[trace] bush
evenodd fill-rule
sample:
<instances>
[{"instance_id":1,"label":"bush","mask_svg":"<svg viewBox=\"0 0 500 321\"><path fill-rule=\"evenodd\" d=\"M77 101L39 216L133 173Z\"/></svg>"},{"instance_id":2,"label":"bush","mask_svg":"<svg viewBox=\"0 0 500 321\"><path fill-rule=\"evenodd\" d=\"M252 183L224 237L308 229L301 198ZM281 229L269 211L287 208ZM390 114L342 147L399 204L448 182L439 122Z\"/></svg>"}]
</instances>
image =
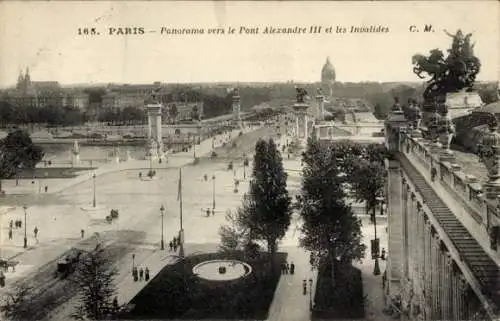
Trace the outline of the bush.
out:
<instances>
[{"instance_id":1,"label":"bush","mask_svg":"<svg viewBox=\"0 0 500 321\"><path fill-rule=\"evenodd\" d=\"M238 135L239 136L243 136L243 132L241 130Z\"/></svg>"},{"instance_id":2,"label":"bush","mask_svg":"<svg viewBox=\"0 0 500 321\"><path fill-rule=\"evenodd\" d=\"M233 162L231 161L228 165L228 170L233 170Z\"/></svg>"},{"instance_id":3,"label":"bush","mask_svg":"<svg viewBox=\"0 0 500 321\"><path fill-rule=\"evenodd\" d=\"M334 287L332 287L330 264L320 264L316 289L312 319L364 319L364 307L365 299L363 293L363 288L361 271L348 264L343 265L339 262L336 274L336 282Z\"/></svg>"},{"instance_id":4,"label":"bush","mask_svg":"<svg viewBox=\"0 0 500 321\"><path fill-rule=\"evenodd\" d=\"M218 156L216 152L214 151L212 151L211 156L211 158L216 158Z\"/></svg>"},{"instance_id":5,"label":"bush","mask_svg":"<svg viewBox=\"0 0 500 321\"><path fill-rule=\"evenodd\" d=\"M249 260L242 251L226 253L208 253L187 257L180 262L166 266L130 301L132 309L120 316L120 319L190 319L194 320L207 319L265 320L277 285L280 278L280 273L271 273L267 253L258 253L254 258ZM234 259L245 261L252 266L252 272L246 277L231 281L210 281L199 278L192 274L192 269L195 265L204 261L215 259ZM279 272L279 267L286 259L286 253L277 253L277 259L274 266Z\"/></svg>"},{"instance_id":6,"label":"bush","mask_svg":"<svg viewBox=\"0 0 500 321\"><path fill-rule=\"evenodd\" d=\"M149 170L147 174L148 177L152 178L156 175L156 171L154 170Z\"/></svg>"}]
</instances>

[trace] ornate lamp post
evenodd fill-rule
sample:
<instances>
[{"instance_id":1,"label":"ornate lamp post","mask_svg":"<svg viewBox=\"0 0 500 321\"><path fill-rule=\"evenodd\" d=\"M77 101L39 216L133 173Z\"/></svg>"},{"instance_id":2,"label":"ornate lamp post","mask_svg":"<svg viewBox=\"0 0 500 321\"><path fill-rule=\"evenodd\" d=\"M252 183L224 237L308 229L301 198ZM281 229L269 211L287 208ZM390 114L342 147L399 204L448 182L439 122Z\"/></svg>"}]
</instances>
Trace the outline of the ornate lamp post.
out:
<instances>
[{"instance_id":1,"label":"ornate lamp post","mask_svg":"<svg viewBox=\"0 0 500 321\"><path fill-rule=\"evenodd\" d=\"M243 159L244 175L244 179L246 179L246 168L249 164L249 161L245 152L243 155L244 161Z\"/></svg>"},{"instance_id":2,"label":"ornate lamp post","mask_svg":"<svg viewBox=\"0 0 500 321\"><path fill-rule=\"evenodd\" d=\"M312 293L313 289L312 285L313 281L312 278L309 278L309 308L311 312L313 308L312 297Z\"/></svg>"},{"instance_id":3,"label":"ornate lamp post","mask_svg":"<svg viewBox=\"0 0 500 321\"><path fill-rule=\"evenodd\" d=\"M96 176L95 172L92 173L93 187L93 200L92 205L93 203L93 208L96 208Z\"/></svg>"},{"instance_id":4,"label":"ornate lamp post","mask_svg":"<svg viewBox=\"0 0 500 321\"><path fill-rule=\"evenodd\" d=\"M213 186L213 202L212 206L213 204L212 209L214 210L216 206L215 197L215 179L216 179L215 175L212 176Z\"/></svg>"},{"instance_id":5,"label":"ornate lamp post","mask_svg":"<svg viewBox=\"0 0 500 321\"><path fill-rule=\"evenodd\" d=\"M478 149L478 153L481 160L484 164L488 172L488 180L484 185L486 198L495 199L500 193L500 135L498 132L498 121L493 114L491 120L489 123L489 132L484 134Z\"/></svg>"},{"instance_id":6,"label":"ornate lamp post","mask_svg":"<svg viewBox=\"0 0 500 321\"><path fill-rule=\"evenodd\" d=\"M160 208L161 218L161 241L160 246L161 250L164 250L164 219L165 209L163 205L162 204Z\"/></svg>"},{"instance_id":7,"label":"ornate lamp post","mask_svg":"<svg viewBox=\"0 0 500 321\"><path fill-rule=\"evenodd\" d=\"M25 205L23 206L24 214L24 247L26 250L27 246L27 208L29 208Z\"/></svg>"}]
</instances>

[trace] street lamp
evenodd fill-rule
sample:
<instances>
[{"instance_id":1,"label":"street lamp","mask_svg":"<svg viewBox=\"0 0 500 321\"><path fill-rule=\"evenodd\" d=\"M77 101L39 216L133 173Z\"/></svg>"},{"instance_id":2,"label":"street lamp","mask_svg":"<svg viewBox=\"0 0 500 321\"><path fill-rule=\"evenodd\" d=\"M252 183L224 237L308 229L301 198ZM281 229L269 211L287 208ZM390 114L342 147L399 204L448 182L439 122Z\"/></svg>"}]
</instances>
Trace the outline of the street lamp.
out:
<instances>
[{"instance_id":1,"label":"street lamp","mask_svg":"<svg viewBox=\"0 0 500 321\"><path fill-rule=\"evenodd\" d=\"M313 290L312 285L313 281L312 278L309 278L309 308L311 312L313 308L312 297L312 292Z\"/></svg>"},{"instance_id":2,"label":"street lamp","mask_svg":"<svg viewBox=\"0 0 500 321\"><path fill-rule=\"evenodd\" d=\"M163 203L160 208L161 218L161 250L164 250L164 219L165 209L163 205Z\"/></svg>"},{"instance_id":3,"label":"street lamp","mask_svg":"<svg viewBox=\"0 0 500 321\"><path fill-rule=\"evenodd\" d=\"M23 206L24 214L24 247L26 250L27 246L27 226L26 228L27 222L27 208L29 208L25 205Z\"/></svg>"},{"instance_id":4,"label":"street lamp","mask_svg":"<svg viewBox=\"0 0 500 321\"><path fill-rule=\"evenodd\" d=\"M215 175L212 176L213 186L213 208L214 210L216 206L215 199L215 179L216 179Z\"/></svg>"},{"instance_id":5,"label":"street lamp","mask_svg":"<svg viewBox=\"0 0 500 321\"><path fill-rule=\"evenodd\" d=\"M379 264L379 246L380 248L379 240L377 237L377 232L376 211L376 206L375 208L374 206L372 216L373 214L374 232L374 239L372 245L372 257L373 255L375 261L374 264L374 269L373 274L375 275L379 275L381 274ZM382 206L383 197L377 197L377 200L380 204Z\"/></svg>"},{"instance_id":6,"label":"street lamp","mask_svg":"<svg viewBox=\"0 0 500 321\"><path fill-rule=\"evenodd\" d=\"M95 172L92 173L93 187L93 208L96 208L96 176Z\"/></svg>"}]
</instances>

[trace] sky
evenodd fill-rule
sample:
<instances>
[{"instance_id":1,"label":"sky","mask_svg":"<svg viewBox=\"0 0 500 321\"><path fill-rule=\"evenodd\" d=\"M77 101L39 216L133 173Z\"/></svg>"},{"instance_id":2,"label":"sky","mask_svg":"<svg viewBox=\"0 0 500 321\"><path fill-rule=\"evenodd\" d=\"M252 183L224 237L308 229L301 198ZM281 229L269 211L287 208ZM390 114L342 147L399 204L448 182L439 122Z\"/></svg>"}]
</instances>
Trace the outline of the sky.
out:
<instances>
[{"instance_id":1,"label":"sky","mask_svg":"<svg viewBox=\"0 0 500 321\"><path fill-rule=\"evenodd\" d=\"M338 81L347 82L374 81L386 82L399 81L420 81L412 71L411 57L416 53L427 54L432 48L448 49L452 40L445 32L455 33L459 27L465 33L473 32L476 55L481 59L482 69L477 79L485 81L498 80L500 71L500 37L499 33L500 7L498 1L465 1L313 2L273 2L191 1L187 2L147 1L83 1L25 1L1 1L0 6L0 87L15 85L20 69L29 68L32 81L58 81L63 84L104 83L150 83L156 81L171 83L208 82L246 82L319 81L322 66L328 56L335 67ZM308 29L312 26L322 26L322 33L288 34L262 34L266 27L296 27ZM207 31L202 35L173 35L161 34L161 28L198 28ZM144 34L127 35L109 34L109 28L144 28ZM349 33L351 26L381 27L388 28L389 32ZM78 28L95 28L100 35L78 35ZM240 28L259 28L259 34L240 34ZM222 27L226 34L207 34L208 29ZM423 32L424 25L432 25L433 32ZM337 25L346 29L347 33L336 33ZM228 34L228 28L235 28L235 34ZM413 24L420 32L409 31ZM327 27L332 27L333 33L325 33Z\"/></svg>"}]
</instances>

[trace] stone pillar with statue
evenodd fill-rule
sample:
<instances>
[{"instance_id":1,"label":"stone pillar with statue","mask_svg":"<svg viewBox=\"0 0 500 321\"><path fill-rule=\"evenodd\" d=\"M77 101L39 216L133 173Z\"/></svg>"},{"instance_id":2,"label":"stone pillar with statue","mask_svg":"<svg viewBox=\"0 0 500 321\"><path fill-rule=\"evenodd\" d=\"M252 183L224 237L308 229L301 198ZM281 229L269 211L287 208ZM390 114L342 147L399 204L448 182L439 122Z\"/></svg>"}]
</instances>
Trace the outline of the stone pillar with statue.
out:
<instances>
[{"instance_id":1,"label":"stone pillar with statue","mask_svg":"<svg viewBox=\"0 0 500 321\"><path fill-rule=\"evenodd\" d=\"M308 125L308 116L307 112L309 108L309 104L305 103L305 98L307 95L307 91L303 88L296 87L296 103L292 106L295 112L296 120L296 136L297 142L300 147L305 147L309 136Z\"/></svg>"},{"instance_id":2,"label":"stone pillar with statue","mask_svg":"<svg viewBox=\"0 0 500 321\"><path fill-rule=\"evenodd\" d=\"M81 163L80 158L80 150L78 140L74 140L74 145L71 151L72 166L77 166Z\"/></svg>"},{"instance_id":3,"label":"stone pillar with statue","mask_svg":"<svg viewBox=\"0 0 500 321\"><path fill-rule=\"evenodd\" d=\"M234 90L233 88L232 99L233 121L233 124L238 127L241 127L241 120L240 99L239 90L235 88Z\"/></svg>"},{"instance_id":4,"label":"stone pillar with statue","mask_svg":"<svg viewBox=\"0 0 500 321\"><path fill-rule=\"evenodd\" d=\"M164 156L164 151L162 133L162 109L163 105L159 102L158 91L160 90L155 90L150 97L146 102L145 108L147 113L148 123L148 158L153 161L162 159Z\"/></svg>"}]
</instances>

